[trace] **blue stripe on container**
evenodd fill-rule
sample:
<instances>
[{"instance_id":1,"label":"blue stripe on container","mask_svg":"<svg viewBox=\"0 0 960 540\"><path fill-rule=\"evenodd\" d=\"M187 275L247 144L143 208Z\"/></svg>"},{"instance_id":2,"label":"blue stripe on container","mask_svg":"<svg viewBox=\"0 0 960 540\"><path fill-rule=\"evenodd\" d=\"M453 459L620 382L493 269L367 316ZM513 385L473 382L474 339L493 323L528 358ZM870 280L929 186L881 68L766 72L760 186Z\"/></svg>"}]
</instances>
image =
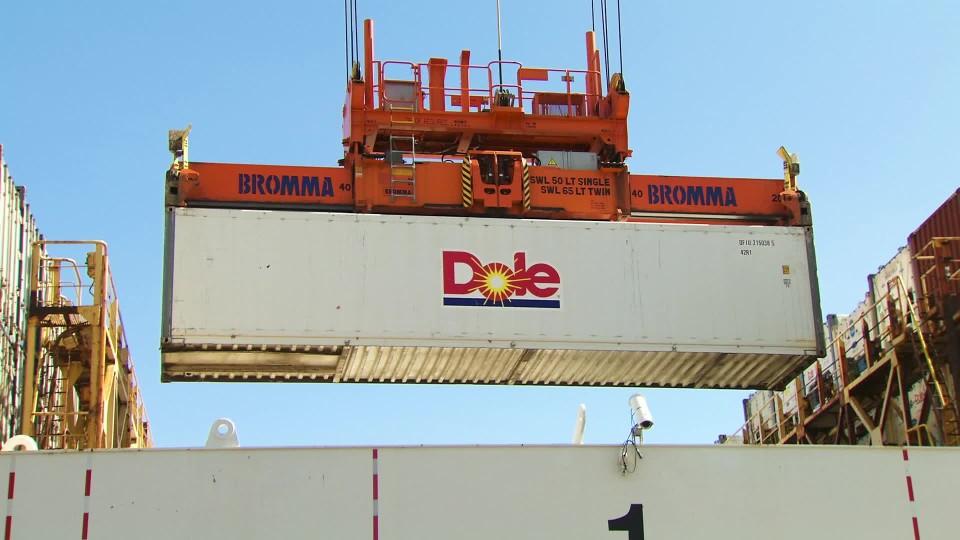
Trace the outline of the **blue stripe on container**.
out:
<instances>
[{"instance_id":1,"label":"blue stripe on container","mask_svg":"<svg viewBox=\"0 0 960 540\"><path fill-rule=\"evenodd\" d=\"M482 298L472 298L444 297L443 301L443 305L448 306L465 306L488 307L514 307L537 308L560 308L560 300L511 299L493 302Z\"/></svg>"}]
</instances>

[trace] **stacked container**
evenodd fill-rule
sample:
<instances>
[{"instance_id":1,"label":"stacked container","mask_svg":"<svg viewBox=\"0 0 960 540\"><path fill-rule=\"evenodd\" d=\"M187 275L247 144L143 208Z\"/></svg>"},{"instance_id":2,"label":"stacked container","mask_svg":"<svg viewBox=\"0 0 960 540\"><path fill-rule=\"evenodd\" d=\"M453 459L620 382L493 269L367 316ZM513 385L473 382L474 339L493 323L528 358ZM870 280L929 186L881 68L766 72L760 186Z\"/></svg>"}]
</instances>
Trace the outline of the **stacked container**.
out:
<instances>
[{"instance_id":1,"label":"stacked container","mask_svg":"<svg viewBox=\"0 0 960 540\"><path fill-rule=\"evenodd\" d=\"M41 238L25 198L25 189L15 185L3 157L2 146L0 146L0 331L3 335L0 339L0 437L4 440L20 431L21 417L22 375L25 353L25 336L28 306L31 244Z\"/></svg>"},{"instance_id":2,"label":"stacked container","mask_svg":"<svg viewBox=\"0 0 960 540\"><path fill-rule=\"evenodd\" d=\"M896 256L883 266L879 268L877 273L870 276L871 291L875 298L876 304L875 312L878 323L876 338L882 350L887 350L892 347L891 336L891 301L895 308L901 311L905 311L904 299L914 304L917 300L917 281L913 261L913 254L908 247L901 247ZM908 313L894 313L893 316L901 318L901 324L905 321ZM902 298L905 293L906 299Z\"/></svg>"},{"instance_id":3,"label":"stacked container","mask_svg":"<svg viewBox=\"0 0 960 540\"><path fill-rule=\"evenodd\" d=\"M909 236L908 245L911 252L914 256L918 254L929 256L934 254L930 247L930 242L936 238L953 238L960 237L960 189L958 189L916 230ZM933 273L931 264L926 261L917 265L917 289L921 294L920 303L922 309L934 307L938 294L947 293L960 297L960 279L947 279L947 276ZM955 258L960 256L960 246L952 245L945 251L937 255L950 255ZM954 272L957 268L945 269Z\"/></svg>"}]
</instances>

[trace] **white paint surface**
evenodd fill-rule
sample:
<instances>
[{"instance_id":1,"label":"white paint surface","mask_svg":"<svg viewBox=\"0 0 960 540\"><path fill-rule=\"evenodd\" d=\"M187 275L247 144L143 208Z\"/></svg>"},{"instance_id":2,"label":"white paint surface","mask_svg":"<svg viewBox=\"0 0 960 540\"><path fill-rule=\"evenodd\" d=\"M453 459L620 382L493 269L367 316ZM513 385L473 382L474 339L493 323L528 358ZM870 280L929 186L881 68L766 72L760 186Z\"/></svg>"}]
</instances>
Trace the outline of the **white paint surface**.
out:
<instances>
[{"instance_id":1,"label":"white paint surface","mask_svg":"<svg viewBox=\"0 0 960 540\"><path fill-rule=\"evenodd\" d=\"M923 540L955 538L953 489L960 480L960 451L953 449L911 449L906 463L899 448L829 447L646 447L634 473L622 474L618 464L619 446L381 448L378 452L379 537L386 540L507 539L627 539L627 533L608 531L608 520L623 516L633 504L643 504L645 538L828 539L869 538L873 540L913 538L912 519L916 515ZM373 457L371 448L306 448L302 449L143 450L69 453L0 453L0 471L15 469L16 489L12 504L12 539L79 537L82 523L84 480L88 463L91 469L90 539L155 538L310 538L373 539ZM916 503L909 502L906 484L907 471L912 474ZM0 474L0 489L7 488L8 477Z\"/></svg>"},{"instance_id":2,"label":"white paint surface","mask_svg":"<svg viewBox=\"0 0 960 540\"><path fill-rule=\"evenodd\" d=\"M275 351L332 346L441 347L689 353L755 355L779 355L801 359L818 353L816 282L810 271L809 232L802 228L486 219L179 208L169 214L164 351L197 350ZM555 308L445 305L445 301L481 298L480 294L455 295L444 289L444 253L454 251L473 255L483 264L499 262L514 270L516 253L522 253L531 272L536 264L549 265L559 276L559 284L537 284L542 289L558 289L544 298L516 294L511 300L543 300L560 304ZM467 282L472 272L465 264L452 265L457 283ZM629 383L679 384L666 379ZM243 361L223 356L224 364Z\"/></svg>"}]
</instances>

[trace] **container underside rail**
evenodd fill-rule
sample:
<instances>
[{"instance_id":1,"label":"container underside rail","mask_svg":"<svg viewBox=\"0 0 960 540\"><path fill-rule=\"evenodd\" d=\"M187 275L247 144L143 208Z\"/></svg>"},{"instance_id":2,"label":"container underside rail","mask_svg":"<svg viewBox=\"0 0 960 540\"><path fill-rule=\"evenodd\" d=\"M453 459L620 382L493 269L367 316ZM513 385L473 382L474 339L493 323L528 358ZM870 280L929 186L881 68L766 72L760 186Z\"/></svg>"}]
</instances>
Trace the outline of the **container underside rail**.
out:
<instances>
[{"instance_id":1,"label":"container underside rail","mask_svg":"<svg viewBox=\"0 0 960 540\"><path fill-rule=\"evenodd\" d=\"M397 383L590 386L647 386L740 389L772 387L810 361L811 355L793 355L659 351L621 351L371 346L347 347L303 347L286 352L276 352L277 347L239 348L235 351L215 350L210 347L178 350L173 347L164 347L162 377L164 381L228 381Z\"/></svg>"}]
</instances>

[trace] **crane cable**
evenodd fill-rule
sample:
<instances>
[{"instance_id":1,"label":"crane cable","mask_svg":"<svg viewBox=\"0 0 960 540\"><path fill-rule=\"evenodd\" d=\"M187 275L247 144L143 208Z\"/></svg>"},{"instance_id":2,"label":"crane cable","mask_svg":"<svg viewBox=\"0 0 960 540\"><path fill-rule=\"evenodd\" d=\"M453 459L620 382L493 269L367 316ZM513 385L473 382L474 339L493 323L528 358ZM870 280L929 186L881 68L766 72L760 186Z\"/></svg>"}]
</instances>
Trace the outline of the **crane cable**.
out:
<instances>
[{"instance_id":1,"label":"crane cable","mask_svg":"<svg viewBox=\"0 0 960 540\"><path fill-rule=\"evenodd\" d=\"M348 78L360 79L359 58L359 42L358 31L357 0L344 0L344 15L345 57L347 74Z\"/></svg>"},{"instance_id":2,"label":"crane cable","mask_svg":"<svg viewBox=\"0 0 960 540\"><path fill-rule=\"evenodd\" d=\"M356 70L359 78L359 39L358 28L357 5L357 0L353 0L353 28L354 56L354 62L358 65Z\"/></svg>"},{"instance_id":3,"label":"crane cable","mask_svg":"<svg viewBox=\"0 0 960 540\"><path fill-rule=\"evenodd\" d=\"M500 0L497 0L496 4L497 14L497 23L498 45L498 56L499 78L499 85L498 93L503 92L503 71L502 48L501 18L500 4Z\"/></svg>"},{"instance_id":4,"label":"crane cable","mask_svg":"<svg viewBox=\"0 0 960 540\"><path fill-rule=\"evenodd\" d=\"M600 0L602 38L601 36L604 59L604 64L606 69L605 78L609 82L611 76L609 48L609 34L612 33L612 26L608 19L608 9L607 0ZM619 67L619 72L621 80L623 79L623 58L622 35L622 18L621 1L617 0L617 19ZM591 25L592 31L596 32L596 4L595 0L591 0Z\"/></svg>"},{"instance_id":5,"label":"crane cable","mask_svg":"<svg viewBox=\"0 0 960 540\"><path fill-rule=\"evenodd\" d=\"M617 0L617 13L618 35L619 61L619 68L621 82L623 79L623 59L622 36L621 9L620 0Z\"/></svg>"},{"instance_id":6,"label":"crane cable","mask_svg":"<svg viewBox=\"0 0 960 540\"><path fill-rule=\"evenodd\" d=\"M609 37L611 30L609 22L609 16L607 0L601 0L602 11L603 30L604 54L604 60L606 71L606 81L608 85L612 75L610 67L609 41Z\"/></svg>"},{"instance_id":7,"label":"crane cable","mask_svg":"<svg viewBox=\"0 0 960 540\"><path fill-rule=\"evenodd\" d=\"M345 49L344 48L347 79L349 79L351 75L351 56L352 48L350 44L349 14L348 4L349 0L344 0L344 27Z\"/></svg>"}]
</instances>

